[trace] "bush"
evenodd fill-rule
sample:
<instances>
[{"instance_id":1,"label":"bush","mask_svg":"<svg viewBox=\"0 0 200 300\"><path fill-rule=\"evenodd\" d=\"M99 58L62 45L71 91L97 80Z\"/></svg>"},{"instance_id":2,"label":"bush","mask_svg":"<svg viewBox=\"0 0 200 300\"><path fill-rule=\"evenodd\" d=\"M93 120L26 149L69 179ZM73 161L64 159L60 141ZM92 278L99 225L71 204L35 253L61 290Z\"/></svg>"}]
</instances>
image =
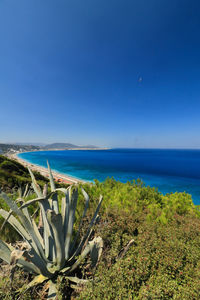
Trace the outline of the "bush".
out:
<instances>
[{"instance_id":1,"label":"bush","mask_svg":"<svg viewBox=\"0 0 200 300\"><path fill-rule=\"evenodd\" d=\"M96 180L94 185L88 184L83 186L91 198L98 199L99 195L102 194L104 198L102 208L106 213L116 208L119 212L122 210L127 212L132 211L136 213L146 211L148 215L149 220L155 219L159 222L165 224L173 218L175 214L185 215L189 214L193 214L195 216L199 215L199 212L197 208L193 203L190 195L185 193L177 193L164 195L160 193L157 189L146 186L141 180L122 183L113 179L108 178L103 182L101 183Z\"/></svg>"},{"instance_id":2,"label":"bush","mask_svg":"<svg viewBox=\"0 0 200 300\"><path fill-rule=\"evenodd\" d=\"M105 248L103 254L103 259L95 274L94 281L89 284L79 295L78 299L192 299L199 299L200 291L200 253L199 249L200 245L200 222L199 218L188 217L177 215L171 223L166 225L161 225L154 220L150 223L145 220L145 215L136 216L133 212L132 217L118 214L109 217L109 221L103 225L103 221L98 227L104 240ZM135 243L129 250L123 258L119 260L119 255L122 249L124 249L128 241L134 237Z\"/></svg>"},{"instance_id":3,"label":"bush","mask_svg":"<svg viewBox=\"0 0 200 300\"><path fill-rule=\"evenodd\" d=\"M191 196L185 193L178 193L163 195L154 188L147 187L140 181L134 181L124 184L113 179L107 179L103 184L95 180L95 184L85 184L84 188L91 198L88 218L84 219L83 227L81 233L85 232L101 193L104 198L100 213L101 217L94 230L95 235L99 235L103 238L104 244L103 254L100 263L94 272L86 263L83 267L84 278L91 279L90 283L84 288L80 286L78 291L74 292L72 297L79 299L134 299L138 300L149 299L200 299L200 217L199 208L192 203ZM57 283L60 293L60 299L65 299L68 287L67 279ZM77 222L82 214L84 200L83 195L79 197L80 201L76 216ZM134 238L134 243L127 249L128 244Z\"/></svg>"}]
</instances>

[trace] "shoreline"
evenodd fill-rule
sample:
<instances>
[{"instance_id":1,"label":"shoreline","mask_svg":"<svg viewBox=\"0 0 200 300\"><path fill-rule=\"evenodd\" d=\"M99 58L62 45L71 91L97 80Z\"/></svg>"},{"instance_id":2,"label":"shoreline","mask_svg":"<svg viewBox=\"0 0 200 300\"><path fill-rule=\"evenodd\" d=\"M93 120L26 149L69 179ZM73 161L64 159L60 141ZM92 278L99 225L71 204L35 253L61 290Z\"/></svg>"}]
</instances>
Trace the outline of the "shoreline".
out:
<instances>
[{"instance_id":1,"label":"shoreline","mask_svg":"<svg viewBox=\"0 0 200 300\"><path fill-rule=\"evenodd\" d=\"M43 167L26 161L26 160L23 159L18 157L18 153L19 154L22 152L18 152L16 153L7 155L7 157L13 160L15 160L22 164L22 165L27 168L28 166L31 170L39 172L42 176L49 178L48 168L47 167ZM66 175L62 173L52 170L52 174L54 178L55 181L61 183L68 184L73 185L71 184L83 183L87 183L87 181L86 181L72 177L73 176Z\"/></svg>"}]
</instances>

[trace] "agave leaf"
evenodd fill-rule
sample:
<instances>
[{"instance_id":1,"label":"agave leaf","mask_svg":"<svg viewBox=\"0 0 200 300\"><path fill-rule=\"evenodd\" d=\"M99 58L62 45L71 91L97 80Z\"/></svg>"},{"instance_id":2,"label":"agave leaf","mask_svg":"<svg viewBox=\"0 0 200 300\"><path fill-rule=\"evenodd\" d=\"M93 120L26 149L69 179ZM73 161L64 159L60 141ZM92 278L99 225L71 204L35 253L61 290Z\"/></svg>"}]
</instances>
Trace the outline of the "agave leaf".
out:
<instances>
[{"instance_id":1,"label":"agave leaf","mask_svg":"<svg viewBox=\"0 0 200 300\"><path fill-rule=\"evenodd\" d=\"M23 213L18 207L16 203L9 198L5 193L3 193L1 194L3 198L13 211L18 215L20 219L23 224L23 225L27 230L39 252L42 258L47 262L48 262L46 258L41 244L38 239L32 226L26 217Z\"/></svg>"},{"instance_id":2,"label":"agave leaf","mask_svg":"<svg viewBox=\"0 0 200 300\"><path fill-rule=\"evenodd\" d=\"M26 247L30 245L27 244L27 246L25 241L24 245L26 250L24 251L23 252L23 256L24 257L18 259L17 263L20 267L20 263L23 266L30 268L31 268L32 272L33 272L49 277L49 278L53 276L53 273L48 270L45 262L37 253L33 248ZM15 252L13 253L17 252L15 251L22 252L18 249L16 249L10 245L6 245L10 248L11 252ZM24 260L25 259L27 260Z\"/></svg>"},{"instance_id":3,"label":"agave leaf","mask_svg":"<svg viewBox=\"0 0 200 300\"><path fill-rule=\"evenodd\" d=\"M5 218L3 223L0 229L0 232L2 230L9 218L12 214L13 213L11 209L8 213L7 217Z\"/></svg>"},{"instance_id":4,"label":"agave leaf","mask_svg":"<svg viewBox=\"0 0 200 300\"><path fill-rule=\"evenodd\" d=\"M31 273L40 274L40 272L39 268L38 268L32 263L25 260L21 258L21 259L18 260L17 265L20 267L22 267L27 271Z\"/></svg>"},{"instance_id":5,"label":"agave leaf","mask_svg":"<svg viewBox=\"0 0 200 300\"><path fill-rule=\"evenodd\" d=\"M49 279L49 278L44 276L41 274L35 277L34 278L28 285L25 285L17 291L20 293L23 293L29 289L35 286L44 282L44 281Z\"/></svg>"},{"instance_id":6,"label":"agave leaf","mask_svg":"<svg viewBox=\"0 0 200 300\"><path fill-rule=\"evenodd\" d=\"M44 196L40 197L27 201L21 205L20 209L22 209L29 206L30 205L34 204L36 202L40 202L40 203L44 202L48 202L48 201L47 199L51 197L54 193L55 192L53 192L49 193L45 198ZM50 209L50 207L48 203L46 210L49 209Z\"/></svg>"},{"instance_id":7,"label":"agave leaf","mask_svg":"<svg viewBox=\"0 0 200 300\"><path fill-rule=\"evenodd\" d=\"M97 263L99 259L102 252L103 242L102 238L100 237L96 237L91 241L89 242L79 257L76 261L71 267L69 271L69 273L70 273L79 266L81 262L82 262L89 252L91 253L92 263L93 268Z\"/></svg>"},{"instance_id":8,"label":"agave leaf","mask_svg":"<svg viewBox=\"0 0 200 300\"><path fill-rule=\"evenodd\" d=\"M50 280L49 283L49 290L48 294L47 299L55 300L56 299L57 291L56 285Z\"/></svg>"},{"instance_id":9,"label":"agave leaf","mask_svg":"<svg viewBox=\"0 0 200 300\"><path fill-rule=\"evenodd\" d=\"M45 272L46 270L46 265L44 265L44 262L37 252L37 248L35 244L31 239L30 235L29 234L15 217L11 215L8 221L13 227L27 242L30 247L32 247L32 251L33 257L30 259L40 270L42 267L43 271L41 272ZM5 218L7 218L8 214L8 212L2 209L0 209L0 215Z\"/></svg>"},{"instance_id":10,"label":"agave leaf","mask_svg":"<svg viewBox=\"0 0 200 300\"><path fill-rule=\"evenodd\" d=\"M27 242L32 248L31 249L30 256L27 257L32 263L40 269L41 273L49 276L53 275L48 270L45 261L46 261L46 257L44 261L43 257L42 259L37 252L37 248L35 244L31 239L30 235L27 232L17 219L13 216L11 215L8 221L13 227ZM8 215L8 212L2 209L0 209L0 213L5 219Z\"/></svg>"},{"instance_id":11,"label":"agave leaf","mask_svg":"<svg viewBox=\"0 0 200 300\"><path fill-rule=\"evenodd\" d=\"M23 251L19 249L15 249L11 252L10 259L10 265L16 265L16 264L19 258L20 259L22 257L25 251Z\"/></svg>"},{"instance_id":12,"label":"agave leaf","mask_svg":"<svg viewBox=\"0 0 200 300\"><path fill-rule=\"evenodd\" d=\"M102 239L99 237L90 242L88 242L93 226L97 219L102 200L100 196L100 200L84 238L82 239L73 255L71 256L72 249L74 247L79 236L80 230L89 205L89 198L86 192L82 189L85 200L85 205L83 213L77 233L71 246L72 235L78 198L78 190L77 186L71 193L71 187L67 189L56 189L51 170L47 161L51 188L51 192L48 196L47 185L42 192L31 170L29 170L32 180L32 184L35 192L38 198L23 203L20 207L5 194L1 195L11 209L10 213L0 209L0 212L8 221L20 234L32 248L28 251L23 251L15 250L2 242L0 244L0 257L3 256L8 263L11 257L11 262L23 267L30 272L42 275L36 277L27 287L23 288L23 291L57 275L58 270L62 273L70 273L79 265L90 252L93 266L98 262L102 249ZM44 233L44 237L41 235L35 222L29 215L28 206L36 202L39 202L40 211L42 216ZM48 299L55 299L56 295L56 287L53 280L49 281L49 292ZM59 213L58 198L58 191L64 192L65 196L62 200L61 214ZM75 283L84 283L88 281L82 280L68 275L68 279ZM69 263L67 268L63 268L67 259ZM21 195L27 193L27 191L20 190ZM74 262L76 255L79 255L78 259ZM12 215L12 211L16 214L17 218ZM86 246L83 251L84 244ZM17 219L19 216L19 222Z\"/></svg>"},{"instance_id":13,"label":"agave leaf","mask_svg":"<svg viewBox=\"0 0 200 300\"><path fill-rule=\"evenodd\" d=\"M10 216L10 217L8 220L8 221L13 227L22 237L22 238L26 240L29 246L32 247L32 252L34 256L35 260L33 259L31 259L32 262L36 264L40 269L40 267L44 268L44 272L46 270L46 266L44 267L43 265L44 263L42 259L38 254L36 245L35 244L31 239L30 235L29 234L20 223L14 216ZM5 218L8 216L8 212L2 209L0 209L0 215ZM10 247L9 247L10 249L12 248Z\"/></svg>"},{"instance_id":14,"label":"agave leaf","mask_svg":"<svg viewBox=\"0 0 200 300\"><path fill-rule=\"evenodd\" d=\"M81 225L82 227L83 220L86 214L87 210L89 206L89 197L88 195L83 188L81 189L85 199L85 206L84 211L82 217L80 221L79 227L73 242L72 246L70 248L70 252L73 252L75 246L80 233Z\"/></svg>"},{"instance_id":15,"label":"agave leaf","mask_svg":"<svg viewBox=\"0 0 200 300\"><path fill-rule=\"evenodd\" d=\"M70 271L70 267L68 267L70 266L66 267L61 270L60 269L60 273L64 273L68 271L69 269Z\"/></svg>"},{"instance_id":16,"label":"agave leaf","mask_svg":"<svg viewBox=\"0 0 200 300\"><path fill-rule=\"evenodd\" d=\"M49 177L50 181L51 191L54 192L56 188L55 189L55 185L52 173L48 160L47 161L48 169L49 173ZM57 193L55 193L52 198L53 202L52 200L52 206L56 213L57 214L59 213L59 209L58 202Z\"/></svg>"},{"instance_id":17,"label":"agave leaf","mask_svg":"<svg viewBox=\"0 0 200 300\"><path fill-rule=\"evenodd\" d=\"M44 250L44 243L40 233L34 219L32 219L32 222L35 233L43 248Z\"/></svg>"},{"instance_id":18,"label":"agave leaf","mask_svg":"<svg viewBox=\"0 0 200 300\"><path fill-rule=\"evenodd\" d=\"M45 197L40 197L38 198L32 199L23 203L20 207L20 209L23 209L35 203L35 202L39 202L46 199Z\"/></svg>"},{"instance_id":19,"label":"agave leaf","mask_svg":"<svg viewBox=\"0 0 200 300\"><path fill-rule=\"evenodd\" d=\"M83 215L82 219L83 218L84 218L86 214L87 208L88 210L89 202L89 196L88 195L83 188L81 189L85 199L85 207Z\"/></svg>"},{"instance_id":20,"label":"agave leaf","mask_svg":"<svg viewBox=\"0 0 200 300\"><path fill-rule=\"evenodd\" d=\"M47 159L47 163L49 174L50 184L52 193L54 190L55 192L55 185L52 173L48 160Z\"/></svg>"},{"instance_id":21,"label":"agave leaf","mask_svg":"<svg viewBox=\"0 0 200 300\"><path fill-rule=\"evenodd\" d=\"M36 253L32 247L29 252L24 252L24 257L34 264L40 271L40 272L42 275L47 277L50 278L54 275L53 274L52 272L48 270L47 265L44 259L43 259Z\"/></svg>"},{"instance_id":22,"label":"agave leaf","mask_svg":"<svg viewBox=\"0 0 200 300\"><path fill-rule=\"evenodd\" d=\"M55 240L56 250L56 255L57 259L56 260L58 267L58 269L60 269L64 266L65 260L64 242L62 228L62 218L61 214L56 214L55 211L51 210L48 210L47 214L47 218L52 228Z\"/></svg>"},{"instance_id":23,"label":"agave leaf","mask_svg":"<svg viewBox=\"0 0 200 300\"><path fill-rule=\"evenodd\" d=\"M1 240L0 241L0 258L9 264L10 263L10 259L11 251L7 245L6 243Z\"/></svg>"},{"instance_id":24,"label":"agave leaf","mask_svg":"<svg viewBox=\"0 0 200 300\"><path fill-rule=\"evenodd\" d=\"M56 213L57 215L59 213L58 198L56 192L54 195L53 193L52 200L52 207L53 209Z\"/></svg>"},{"instance_id":25,"label":"agave leaf","mask_svg":"<svg viewBox=\"0 0 200 300\"><path fill-rule=\"evenodd\" d=\"M67 208L67 203L66 199L67 195L66 193L65 197L62 197L61 204L61 212L62 218L63 228L64 230L65 224L64 226L65 223L66 209L67 211L66 206ZM64 235L65 237L65 234Z\"/></svg>"},{"instance_id":26,"label":"agave leaf","mask_svg":"<svg viewBox=\"0 0 200 300\"><path fill-rule=\"evenodd\" d=\"M44 208L43 203L40 203L41 212L42 214L42 218L44 229L44 241L45 253L46 257L50 259L51 261L55 262L55 243L54 241L52 229L49 224L47 219L46 212Z\"/></svg>"},{"instance_id":27,"label":"agave leaf","mask_svg":"<svg viewBox=\"0 0 200 300\"><path fill-rule=\"evenodd\" d=\"M8 244L4 242L0 241L0 258L4 260L5 261L10 264L11 262L11 255L15 249L14 247L9 244ZM35 265L29 261L25 260L23 259L25 258L18 258L16 264L20 267L22 267L27 271L31 273L40 274L41 272L41 270ZM3 250L3 254L1 257L1 250ZM4 248L2 246L2 242L4 245L3 244ZM5 248L6 245L7 248Z\"/></svg>"},{"instance_id":28,"label":"agave leaf","mask_svg":"<svg viewBox=\"0 0 200 300\"><path fill-rule=\"evenodd\" d=\"M22 214L20 210L19 212L19 209L16 203L7 196L7 193L6 195L3 191L1 194L1 196L13 212L19 215L20 213Z\"/></svg>"},{"instance_id":29,"label":"agave leaf","mask_svg":"<svg viewBox=\"0 0 200 300\"><path fill-rule=\"evenodd\" d=\"M71 238L72 236L73 228L75 217L75 213L77 204L78 194L78 189L76 188L77 189L73 190L71 198L71 203L69 207L69 218L67 230L67 233L65 241L65 259L68 260L69 256L69 251Z\"/></svg>"},{"instance_id":30,"label":"agave leaf","mask_svg":"<svg viewBox=\"0 0 200 300\"><path fill-rule=\"evenodd\" d=\"M52 255L50 255L50 247L49 243L51 235L51 230L49 224L47 220L46 213L43 206L40 203L40 207L42 216L42 221L44 229L43 233L44 239L44 243L45 253L46 257L50 259L51 261L52 259Z\"/></svg>"},{"instance_id":31,"label":"agave leaf","mask_svg":"<svg viewBox=\"0 0 200 300\"><path fill-rule=\"evenodd\" d=\"M35 192L39 198L43 198L41 197L43 196L40 188L36 181L33 173L29 167L28 169L32 179L32 185Z\"/></svg>"},{"instance_id":32,"label":"agave leaf","mask_svg":"<svg viewBox=\"0 0 200 300\"><path fill-rule=\"evenodd\" d=\"M88 243L84 250L83 251L74 264L73 264L68 272L69 273L70 273L79 266L87 255L91 250L91 247L89 243Z\"/></svg>"},{"instance_id":33,"label":"agave leaf","mask_svg":"<svg viewBox=\"0 0 200 300\"><path fill-rule=\"evenodd\" d=\"M65 276L66 279L70 280L70 281L75 283L78 284L84 284L88 283L88 280L82 279L77 278L79 277Z\"/></svg>"},{"instance_id":34,"label":"agave leaf","mask_svg":"<svg viewBox=\"0 0 200 300\"><path fill-rule=\"evenodd\" d=\"M39 252L39 254L46 264L49 262L46 257L44 251L42 244L41 244L39 239L38 238L36 233L34 229L34 227L28 225L31 223L27 223L26 226L29 232L30 233L34 243L35 243L36 246Z\"/></svg>"},{"instance_id":35,"label":"agave leaf","mask_svg":"<svg viewBox=\"0 0 200 300\"><path fill-rule=\"evenodd\" d=\"M0 209L0 215L10 223L13 227L22 237L23 238L26 240L27 240L28 243L34 247L32 244L31 238L29 234L24 228L21 224L15 217L11 215L6 211L2 209Z\"/></svg>"},{"instance_id":36,"label":"agave leaf","mask_svg":"<svg viewBox=\"0 0 200 300\"><path fill-rule=\"evenodd\" d=\"M32 222L32 221L29 214L27 207L23 207L25 208L22 208L22 211L29 221L31 224ZM22 198L18 198L17 201L22 202L24 203L22 205L25 203L23 199Z\"/></svg>"},{"instance_id":37,"label":"agave leaf","mask_svg":"<svg viewBox=\"0 0 200 300\"><path fill-rule=\"evenodd\" d=\"M65 195L67 191L70 187L71 189L71 186L67 187L69 188L56 188L55 190L56 192L59 191L64 193Z\"/></svg>"},{"instance_id":38,"label":"agave leaf","mask_svg":"<svg viewBox=\"0 0 200 300\"><path fill-rule=\"evenodd\" d=\"M22 210L22 211L30 223L31 225L32 223L32 221L29 214L27 207L23 209Z\"/></svg>"},{"instance_id":39,"label":"agave leaf","mask_svg":"<svg viewBox=\"0 0 200 300\"><path fill-rule=\"evenodd\" d=\"M62 216L63 226L63 232L64 240L65 240L68 228L69 216L69 209L71 202L71 186L67 189L63 189L63 191L65 195L66 196L62 198L61 212Z\"/></svg>"},{"instance_id":40,"label":"agave leaf","mask_svg":"<svg viewBox=\"0 0 200 300\"><path fill-rule=\"evenodd\" d=\"M101 237L96 237L90 242L89 242L91 249L90 253L92 262L92 267L95 267L99 260L102 253L103 247L103 241Z\"/></svg>"},{"instance_id":41,"label":"agave leaf","mask_svg":"<svg viewBox=\"0 0 200 300\"><path fill-rule=\"evenodd\" d=\"M69 213L71 205L72 199L72 186L67 187L69 188L57 188L56 191L57 192L61 191L60 192L64 193L65 197L62 198L61 207L61 211L63 223L64 231L64 240L66 237L67 231L69 219Z\"/></svg>"},{"instance_id":42,"label":"agave leaf","mask_svg":"<svg viewBox=\"0 0 200 300\"><path fill-rule=\"evenodd\" d=\"M45 184L43 190L43 194L44 198L46 198L48 193L48 184Z\"/></svg>"},{"instance_id":43,"label":"agave leaf","mask_svg":"<svg viewBox=\"0 0 200 300\"><path fill-rule=\"evenodd\" d=\"M21 185L18 189L19 196L21 199L22 195L22 189Z\"/></svg>"},{"instance_id":44,"label":"agave leaf","mask_svg":"<svg viewBox=\"0 0 200 300\"><path fill-rule=\"evenodd\" d=\"M30 231L29 229L30 234L32 231L37 241L41 245L40 250L42 247L42 253L41 250L39 252L42 258L48 263L48 260L45 258L48 258L49 254L48 252L49 251L49 243L48 243L44 244L43 239L42 239L37 227L33 219L31 226L32 224L32 227ZM48 204L48 200L44 198L43 199L39 198L38 199L34 199L27 202L22 206L24 210L25 205L29 205L34 202L40 200L43 202L41 204L39 201L39 206L40 206L43 219L45 240L46 242L46 234L48 237L51 236L50 229L47 221L46 220L46 216L45 212L44 207L47 209L49 208ZM36 243L36 247L38 248L38 243ZM33 237L33 239L35 243L35 239ZM45 247L46 245L47 244L47 247ZM45 255L44 253L45 250ZM47 250L48 249L48 251Z\"/></svg>"},{"instance_id":45,"label":"agave leaf","mask_svg":"<svg viewBox=\"0 0 200 300\"><path fill-rule=\"evenodd\" d=\"M36 215L38 212L39 210L40 212L40 208L38 207L37 207L31 216L31 219L33 219Z\"/></svg>"},{"instance_id":46,"label":"agave leaf","mask_svg":"<svg viewBox=\"0 0 200 300\"><path fill-rule=\"evenodd\" d=\"M26 184L26 186L24 192L22 196L22 198L26 198L27 195L29 191L29 184Z\"/></svg>"},{"instance_id":47,"label":"agave leaf","mask_svg":"<svg viewBox=\"0 0 200 300\"><path fill-rule=\"evenodd\" d=\"M101 194L100 197L99 203L94 214L87 231L84 237L79 244L76 250L70 259L70 262L75 256L79 255L83 247L83 246L87 240L91 233L91 229L93 225L96 221L98 217L98 214L103 198Z\"/></svg>"}]
</instances>

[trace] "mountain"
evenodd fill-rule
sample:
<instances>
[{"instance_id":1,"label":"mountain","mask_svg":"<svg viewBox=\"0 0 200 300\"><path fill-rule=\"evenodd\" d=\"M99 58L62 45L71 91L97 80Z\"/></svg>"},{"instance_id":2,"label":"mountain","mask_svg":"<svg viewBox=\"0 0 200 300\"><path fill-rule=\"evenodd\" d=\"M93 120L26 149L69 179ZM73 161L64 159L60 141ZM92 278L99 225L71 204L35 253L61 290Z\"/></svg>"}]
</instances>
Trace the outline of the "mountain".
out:
<instances>
[{"instance_id":1,"label":"mountain","mask_svg":"<svg viewBox=\"0 0 200 300\"><path fill-rule=\"evenodd\" d=\"M0 142L0 152L1 154L8 153L22 152L27 151L33 151L41 149L39 148L41 147L30 145L24 145L8 144L1 144Z\"/></svg>"},{"instance_id":2,"label":"mountain","mask_svg":"<svg viewBox=\"0 0 200 300\"><path fill-rule=\"evenodd\" d=\"M57 149L61 149L59 150L64 149L62 150L67 149L95 149L99 147L97 147L92 145L84 146L79 146L69 143L55 143L51 144L41 147L42 149L46 150Z\"/></svg>"},{"instance_id":3,"label":"mountain","mask_svg":"<svg viewBox=\"0 0 200 300\"><path fill-rule=\"evenodd\" d=\"M36 146L43 147L47 145L47 143L36 142L28 143L22 142L18 142L16 143L12 143L15 145L31 146Z\"/></svg>"},{"instance_id":4,"label":"mountain","mask_svg":"<svg viewBox=\"0 0 200 300\"><path fill-rule=\"evenodd\" d=\"M99 147L92 145L80 146L69 143L59 143L45 144L39 143L36 145L35 143L34 145L32 144L26 143L28 144L23 143L19 144L19 143L10 144L6 144L0 143L0 153L3 154L10 154L18 152L24 152L40 150L60 150L79 149L100 149Z\"/></svg>"},{"instance_id":5,"label":"mountain","mask_svg":"<svg viewBox=\"0 0 200 300\"><path fill-rule=\"evenodd\" d=\"M45 145L45 146L41 148L45 149L68 149L75 148L79 148L79 146L69 143L53 143L51 144Z\"/></svg>"}]
</instances>

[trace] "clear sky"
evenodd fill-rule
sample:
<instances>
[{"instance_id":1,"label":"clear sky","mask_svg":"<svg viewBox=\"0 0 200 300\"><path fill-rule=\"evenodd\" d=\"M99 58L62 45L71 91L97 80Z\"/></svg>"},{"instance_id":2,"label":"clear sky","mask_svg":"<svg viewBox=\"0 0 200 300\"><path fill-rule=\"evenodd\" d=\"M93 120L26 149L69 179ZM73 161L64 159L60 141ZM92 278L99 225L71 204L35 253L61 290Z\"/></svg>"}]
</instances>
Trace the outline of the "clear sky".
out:
<instances>
[{"instance_id":1,"label":"clear sky","mask_svg":"<svg viewBox=\"0 0 200 300\"><path fill-rule=\"evenodd\" d=\"M200 148L200 0L188 0L16 0L0 0L0 142L69 142L77 144L94 144L99 146L122 147Z\"/></svg>"}]
</instances>

